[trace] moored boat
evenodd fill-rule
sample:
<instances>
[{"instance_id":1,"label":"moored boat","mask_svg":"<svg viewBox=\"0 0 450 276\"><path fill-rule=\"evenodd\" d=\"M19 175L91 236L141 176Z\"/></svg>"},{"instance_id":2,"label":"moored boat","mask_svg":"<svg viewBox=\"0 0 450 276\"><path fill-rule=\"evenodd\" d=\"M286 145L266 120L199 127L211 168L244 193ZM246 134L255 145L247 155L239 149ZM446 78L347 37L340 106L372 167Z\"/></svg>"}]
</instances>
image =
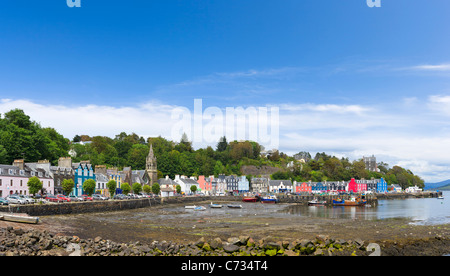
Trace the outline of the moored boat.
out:
<instances>
[{"instance_id":1,"label":"moored boat","mask_svg":"<svg viewBox=\"0 0 450 276\"><path fill-rule=\"evenodd\" d=\"M219 204L214 204L211 202L212 203L208 206L211 208L222 208L223 206Z\"/></svg>"},{"instance_id":2,"label":"moored boat","mask_svg":"<svg viewBox=\"0 0 450 276\"><path fill-rule=\"evenodd\" d=\"M336 206L364 206L367 202L368 201L359 197L353 197L349 200L339 199L337 200L333 199L333 205Z\"/></svg>"},{"instance_id":3,"label":"moored boat","mask_svg":"<svg viewBox=\"0 0 450 276\"><path fill-rule=\"evenodd\" d=\"M206 210L206 207L202 206L197 206L193 209L196 211L202 211Z\"/></svg>"},{"instance_id":4,"label":"moored boat","mask_svg":"<svg viewBox=\"0 0 450 276\"><path fill-rule=\"evenodd\" d=\"M194 209L198 206L194 205L190 205L192 206L185 206L185 209Z\"/></svg>"},{"instance_id":5,"label":"moored boat","mask_svg":"<svg viewBox=\"0 0 450 276\"><path fill-rule=\"evenodd\" d=\"M326 205L327 202L325 201L320 201L316 199L312 199L314 200L308 201L308 205L311 206L322 206Z\"/></svg>"},{"instance_id":6,"label":"moored boat","mask_svg":"<svg viewBox=\"0 0 450 276\"><path fill-rule=\"evenodd\" d=\"M257 197L243 197L242 201L245 202L257 202Z\"/></svg>"},{"instance_id":7,"label":"moored boat","mask_svg":"<svg viewBox=\"0 0 450 276\"><path fill-rule=\"evenodd\" d=\"M278 201L276 197L277 196L269 195L271 196L266 196L261 198L261 203L277 203Z\"/></svg>"},{"instance_id":8,"label":"moored boat","mask_svg":"<svg viewBox=\"0 0 450 276\"><path fill-rule=\"evenodd\" d=\"M3 214L2 214L0 214L0 220L23 223L36 224L39 222L39 217L35 217L24 215Z\"/></svg>"},{"instance_id":9,"label":"moored boat","mask_svg":"<svg viewBox=\"0 0 450 276\"><path fill-rule=\"evenodd\" d=\"M229 208L242 208L242 205L230 204L226 206Z\"/></svg>"}]
</instances>

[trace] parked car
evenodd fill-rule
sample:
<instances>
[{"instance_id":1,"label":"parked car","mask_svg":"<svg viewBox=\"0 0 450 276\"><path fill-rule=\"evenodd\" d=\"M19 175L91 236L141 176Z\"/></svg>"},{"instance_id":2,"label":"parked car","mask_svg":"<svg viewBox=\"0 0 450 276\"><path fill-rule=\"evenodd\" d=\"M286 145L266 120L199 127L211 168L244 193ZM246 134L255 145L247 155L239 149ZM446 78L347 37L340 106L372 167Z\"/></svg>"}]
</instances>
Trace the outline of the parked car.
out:
<instances>
[{"instance_id":1,"label":"parked car","mask_svg":"<svg viewBox=\"0 0 450 276\"><path fill-rule=\"evenodd\" d=\"M58 197L60 199L61 199L62 202L70 202L71 200L70 198L65 196L66 195L59 194L55 196Z\"/></svg>"},{"instance_id":2,"label":"parked car","mask_svg":"<svg viewBox=\"0 0 450 276\"><path fill-rule=\"evenodd\" d=\"M80 196L82 197L84 201L91 201L94 199L92 197L85 194Z\"/></svg>"},{"instance_id":3,"label":"parked car","mask_svg":"<svg viewBox=\"0 0 450 276\"><path fill-rule=\"evenodd\" d=\"M74 195L70 195L69 197L71 201L83 201L85 200L81 197L79 197Z\"/></svg>"},{"instance_id":4,"label":"parked car","mask_svg":"<svg viewBox=\"0 0 450 276\"><path fill-rule=\"evenodd\" d=\"M7 199L0 197L0 205L8 205L9 203Z\"/></svg>"},{"instance_id":5,"label":"parked car","mask_svg":"<svg viewBox=\"0 0 450 276\"><path fill-rule=\"evenodd\" d=\"M128 196L127 196L123 194L117 194L112 198L119 200L128 199Z\"/></svg>"},{"instance_id":6,"label":"parked car","mask_svg":"<svg viewBox=\"0 0 450 276\"><path fill-rule=\"evenodd\" d=\"M58 203L62 201L62 200L57 197L56 196L51 194L47 194L44 199L51 202L56 202Z\"/></svg>"},{"instance_id":7,"label":"parked car","mask_svg":"<svg viewBox=\"0 0 450 276\"><path fill-rule=\"evenodd\" d=\"M98 194L93 194L92 196L93 200L107 200L108 198L102 195Z\"/></svg>"},{"instance_id":8,"label":"parked car","mask_svg":"<svg viewBox=\"0 0 450 276\"><path fill-rule=\"evenodd\" d=\"M23 199L19 197L21 196L17 195L9 195L7 198L8 202L11 204L26 204L26 201Z\"/></svg>"},{"instance_id":9,"label":"parked car","mask_svg":"<svg viewBox=\"0 0 450 276\"><path fill-rule=\"evenodd\" d=\"M35 199L34 199L31 197L27 195L19 195L20 197L26 201L26 203L30 203L32 204L36 202Z\"/></svg>"}]
</instances>

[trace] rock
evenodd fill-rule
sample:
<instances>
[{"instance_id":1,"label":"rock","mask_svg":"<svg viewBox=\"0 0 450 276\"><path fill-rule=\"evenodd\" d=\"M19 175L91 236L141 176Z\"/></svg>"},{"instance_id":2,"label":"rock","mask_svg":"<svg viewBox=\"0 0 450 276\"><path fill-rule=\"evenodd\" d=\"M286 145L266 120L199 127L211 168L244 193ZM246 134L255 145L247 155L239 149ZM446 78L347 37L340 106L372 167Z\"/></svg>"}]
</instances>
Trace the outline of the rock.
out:
<instances>
[{"instance_id":1,"label":"rock","mask_svg":"<svg viewBox=\"0 0 450 276\"><path fill-rule=\"evenodd\" d=\"M239 251L240 247L234 244L228 244L223 247L223 248L225 252L229 253L233 253Z\"/></svg>"},{"instance_id":2,"label":"rock","mask_svg":"<svg viewBox=\"0 0 450 276\"><path fill-rule=\"evenodd\" d=\"M239 245L240 243L240 239L235 237L230 237L232 238L228 238L228 243L235 245Z\"/></svg>"},{"instance_id":3,"label":"rock","mask_svg":"<svg viewBox=\"0 0 450 276\"><path fill-rule=\"evenodd\" d=\"M210 242L210 247L213 249L218 249L223 247L223 244L221 239L219 238L215 238L214 240Z\"/></svg>"},{"instance_id":4,"label":"rock","mask_svg":"<svg viewBox=\"0 0 450 276\"><path fill-rule=\"evenodd\" d=\"M98 236L94 239L95 244L96 243L100 243L98 242L102 241L102 238Z\"/></svg>"},{"instance_id":5,"label":"rock","mask_svg":"<svg viewBox=\"0 0 450 276\"><path fill-rule=\"evenodd\" d=\"M242 245L246 245L248 241L250 238L249 236L240 236L239 239L240 244Z\"/></svg>"},{"instance_id":6,"label":"rock","mask_svg":"<svg viewBox=\"0 0 450 276\"><path fill-rule=\"evenodd\" d=\"M206 242L204 237L203 237L199 239L195 244L198 248L202 248L205 242Z\"/></svg>"}]
</instances>

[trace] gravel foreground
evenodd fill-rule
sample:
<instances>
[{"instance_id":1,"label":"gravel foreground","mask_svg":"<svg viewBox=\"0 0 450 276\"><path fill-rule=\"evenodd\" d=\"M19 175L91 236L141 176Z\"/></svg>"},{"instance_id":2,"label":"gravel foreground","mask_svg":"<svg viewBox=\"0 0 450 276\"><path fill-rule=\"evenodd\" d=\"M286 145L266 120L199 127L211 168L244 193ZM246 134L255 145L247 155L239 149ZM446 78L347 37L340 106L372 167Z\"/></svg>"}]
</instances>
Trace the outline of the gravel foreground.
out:
<instances>
[{"instance_id":1,"label":"gravel foreground","mask_svg":"<svg viewBox=\"0 0 450 276\"><path fill-rule=\"evenodd\" d=\"M86 239L82 239L77 236L67 236L51 233L47 230L31 229L10 226L0 229L0 256L7 256L366 256L370 255L377 256L441 256L449 253L450 241L447 237L437 237L422 239L406 239L402 241L388 241L380 243L371 243L358 239L351 240L335 239L325 235L319 235L314 239L299 239L292 241L279 240L269 237L258 240L248 236L231 237L225 241L219 238L208 240L203 237L194 242L183 244L166 241L154 241L148 244L139 242L127 243L120 243L98 237Z\"/></svg>"}]
</instances>

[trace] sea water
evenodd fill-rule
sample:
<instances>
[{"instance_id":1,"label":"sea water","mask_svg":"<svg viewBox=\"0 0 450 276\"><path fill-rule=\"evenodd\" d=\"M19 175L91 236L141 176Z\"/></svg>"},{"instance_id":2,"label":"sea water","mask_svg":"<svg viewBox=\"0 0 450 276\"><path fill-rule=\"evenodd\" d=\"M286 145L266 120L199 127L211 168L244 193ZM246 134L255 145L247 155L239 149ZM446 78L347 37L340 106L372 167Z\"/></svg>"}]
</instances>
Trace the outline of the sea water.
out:
<instances>
[{"instance_id":1,"label":"sea water","mask_svg":"<svg viewBox=\"0 0 450 276\"><path fill-rule=\"evenodd\" d=\"M411 224L422 225L433 225L450 223L450 191L443 192L444 199L430 198L416 198L392 200L379 200L377 206L352 207L346 206L291 206L285 210L288 214L312 217L341 218L374 220L377 219L383 219L406 218L411 219Z\"/></svg>"}]
</instances>

